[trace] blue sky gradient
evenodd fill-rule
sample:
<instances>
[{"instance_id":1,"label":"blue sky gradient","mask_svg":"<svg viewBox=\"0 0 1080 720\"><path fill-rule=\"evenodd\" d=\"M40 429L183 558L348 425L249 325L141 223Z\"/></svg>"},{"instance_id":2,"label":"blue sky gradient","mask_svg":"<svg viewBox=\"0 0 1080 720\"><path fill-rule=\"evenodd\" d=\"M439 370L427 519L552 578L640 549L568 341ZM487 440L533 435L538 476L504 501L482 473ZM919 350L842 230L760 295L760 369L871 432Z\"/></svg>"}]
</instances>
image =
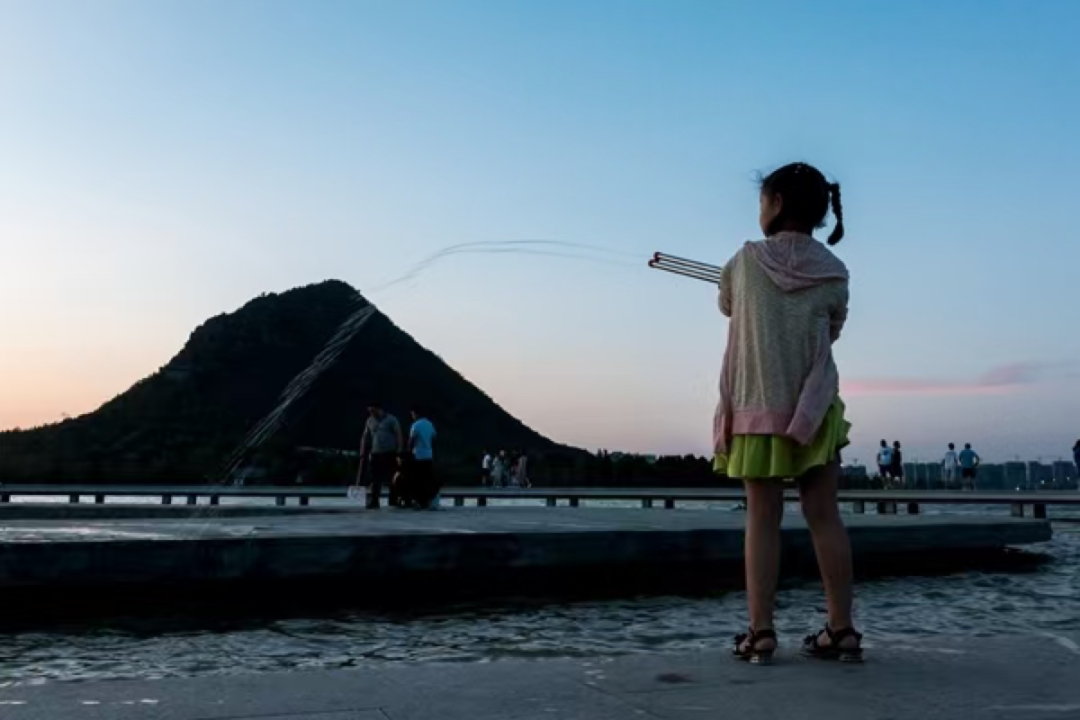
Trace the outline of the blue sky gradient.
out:
<instances>
[{"instance_id":1,"label":"blue sky gradient","mask_svg":"<svg viewBox=\"0 0 1080 720\"><path fill-rule=\"evenodd\" d=\"M837 352L856 435L851 456L867 460L880 436L904 441L910 456L937 457L945 442L972 442L990 459L1065 456L1080 433L1080 334L1075 330L1080 249L1071 228L1080 182L1080 56L1074 51L1080 6L1067 1L827 2L413 2L8 2L0 5L0 263L0 426L31 425L90 410L166 362L199 322L259 294L335 277L369 291L452 243L544 238L609 248L599 261L500 253L447 258L407 284L371 296L395 321L539 431L577 445L659 452L707 452L725 327L708 286L648 271L644 262L656 249L718 263L758 232L755 173L795 159L811 161L843 184L848 235L837 249L852 271L852 314Z\"/></svg>"}]
</instances>

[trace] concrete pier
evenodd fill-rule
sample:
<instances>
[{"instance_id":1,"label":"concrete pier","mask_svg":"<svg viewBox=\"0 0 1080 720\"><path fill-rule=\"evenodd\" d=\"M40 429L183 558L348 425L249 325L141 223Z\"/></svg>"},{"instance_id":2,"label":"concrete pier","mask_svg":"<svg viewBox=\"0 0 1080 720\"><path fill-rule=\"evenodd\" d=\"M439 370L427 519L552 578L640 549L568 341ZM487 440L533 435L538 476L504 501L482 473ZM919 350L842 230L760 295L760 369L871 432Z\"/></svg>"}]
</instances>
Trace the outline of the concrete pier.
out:
<instances>
[{"instance_id":1,"label":"concrete pier","mask_svg":"<svg viewBox=\"0 0 1080 720\"><path fill-rule=\"evenodd\" d=\"M0 715L6 720L397 720L587 720L745 718L789 720L952 720L959 718L1026 720L1080 717L1080 687L1075 681L1080 636L1064 638L1014 636L974 640L934 637L876 648L870 641L865 665L853 666L800 659L790 647L799 641L788 637L775 666L757 667L735 662L724 652L446 665L432 664L371 669L138 681L62 683L0 688Z\"/></svg>"},{"instance_id":2,"label":"concrete pier","mask_svg":"<svg viewBox=\"0 0 1080 720\"><path fill-rule=\"evenodd\" d=\"M324 514L268 514L254 517L232 517L207 506L183 519L53 520L0 521L0 588L47 588L54 585L185 584L204 582L357 579L368 587L381 580L384 586L405 575L414 580L438 576L481 586L514 571L542 571L556 576L561 573L660 573L725 569L736 579L742 551L742 514L737 512L548 508L453 508L434 513L390 510ZM948 516L864 516L848 518L857 563L888 563L905 556L929 557L1048 541L1052 531L1047 520ZM798 517L784 520L785 563L812 557L808 532Z\"/></svg>"}]
</instances>

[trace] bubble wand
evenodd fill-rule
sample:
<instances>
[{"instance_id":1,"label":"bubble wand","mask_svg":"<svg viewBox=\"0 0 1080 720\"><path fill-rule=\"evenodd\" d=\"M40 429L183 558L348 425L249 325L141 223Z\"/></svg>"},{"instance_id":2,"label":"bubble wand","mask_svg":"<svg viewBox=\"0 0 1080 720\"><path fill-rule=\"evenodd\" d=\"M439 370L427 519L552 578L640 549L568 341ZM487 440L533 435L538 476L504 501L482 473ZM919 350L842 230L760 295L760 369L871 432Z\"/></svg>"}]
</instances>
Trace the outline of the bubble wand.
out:
<instances>
[{"instance_id":1,"label":"bubble wand","mask_svg":"<svg viewBox=\"0 0 1080 720\"><path fill-rule=\"evenodd\" d=\"M647 265L652 268L715 284L720 284L722 268L717 266L659 252L656 252Z\"/></svg>"}]
</instances>

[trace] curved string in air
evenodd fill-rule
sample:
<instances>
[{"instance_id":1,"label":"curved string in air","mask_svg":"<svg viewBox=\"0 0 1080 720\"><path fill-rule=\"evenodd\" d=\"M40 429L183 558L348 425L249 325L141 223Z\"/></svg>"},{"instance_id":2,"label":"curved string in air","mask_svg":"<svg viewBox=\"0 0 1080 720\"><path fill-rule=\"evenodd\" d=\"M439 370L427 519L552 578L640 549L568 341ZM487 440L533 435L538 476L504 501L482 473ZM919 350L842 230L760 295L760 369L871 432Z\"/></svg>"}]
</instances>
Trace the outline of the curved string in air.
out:
<instances>
[{"instance_id":1,"label":"curved string in air","mask_svg":"<svg viewBox=\"0 0 1080 720\"><path fill-rule=\"evenodd\" d=\"M401 276L373 288L371 292L377 294L414 279L430 267L451 256L467 254L515 254L554 257L629 267L639 267L640 262L631 262L631 258L639 259L643 254L623 250L567 241L522 239L503 241L476 241L456 244L443 248L415 264Z\"/></svg>"},{"instance_id":2,"label":"curved string in air","mask_svg":"<svg viewBox=\"0 0 1080 720\"><path fill-rule=\"evenodd\" d=\"M318 377L335 364L344 350L367 321L377 311L374 304L364 302L365 298L358 293L354 298L354 304L360 306L343 321L321 351L304 370L297 374L279 395L277 404L268 414L252 427L236 449L228 456L217 476L227 482L233 481L249 457L288 422L288 412L295 403L305 396ZM512 254L537 255L605 263L639 268L641 263L631 263L628 258L638 258L637 254L628 251L557 240L523 240L462 242L443 248L412 266L405 274L373 289L370 293L378 295L417 277L433 265L449 257L465 254Z\"/></svg>"}]
</instances>

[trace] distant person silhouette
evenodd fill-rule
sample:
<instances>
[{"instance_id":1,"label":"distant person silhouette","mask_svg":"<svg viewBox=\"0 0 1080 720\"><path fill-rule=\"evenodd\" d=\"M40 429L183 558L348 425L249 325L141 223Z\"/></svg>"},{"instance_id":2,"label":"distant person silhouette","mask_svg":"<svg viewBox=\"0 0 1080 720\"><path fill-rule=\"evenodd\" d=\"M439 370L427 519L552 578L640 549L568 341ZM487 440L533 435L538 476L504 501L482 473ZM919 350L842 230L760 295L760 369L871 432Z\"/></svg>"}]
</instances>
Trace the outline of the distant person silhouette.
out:
<instances>
[{"instance_id":1,"label":"distant person silhouette","mask_svg":"<svg viewBox=\"0 0 1080 720\"><path fill-rule=\"evenodd\" d=\"M383 484L390 486L397 466L396 458L404 449L404 439L400 424L396 417L386 412L380 404L374 404L368 407L369 416L361 439L360 454L361 459L357 479L357 485L362 483L365 465L370 475L370 482L368 486L367 509L379 509Z\"/></svg>"},{"instance_id":2,"label":"distant person silhouette","mask_svg":"<svg viewBox=\"0 0 1080 720\"><path fill-rule=\"evenodd\" d=\"M493 457L486 449L483 454L481 466L481 486L488 485L491 481Z\"/></svg>"},{"instance_id":3,"label":"distant person silhouette","mask_svg":"<svg viewBox=\"0 0 1080 720\"><path fill-rule=\"evenodd\" d=\"M961 470L961 476L964 489L976 490L977 469L981 461L980 457L972 448L971 443L966 443L964 448L959 454L959 462Z\"/></svg>"},{"instance_id":4,"label":"distant person silhouette","mask_svg":"<svg viewBox=\"0 0 1080 720\"><path fill-rule=\"evenodd\" d=\"M519 485L523 488L527 489L532 487L532 482L528 475L528 456L523 452L519 455L518 465Z\"/></svg>"},{"instance_id":5,"label":"distant person silhouette","mask_svg":"<svg viewBox=\"0 0 1080 720\"><path fill-rule=\"evenodd\" d=\"M893 450L889 446L887 440L883 439L880 442L880 448L877 455L877 461L880 475L884 487L888 488L890 485L889 478L891 477L892 457Z\"/></svg>"},{"instance_id":6,"label":"distant person silhouette","mask_svg":"<svg viewBox=\"0 0 1080 720\"><path fill-rule=\"evenodd\" d=\"M528 477L527 472L527 457L522 451L514 451L510 474L511 480L510 482L511 486L526 489L531 487L531 482Z\"/></svg>"},{"instance_id":7,"label":"distant person silhouette","mask_svg":"<svg viewBox=\"0 0 1080 720\"><path fill-rule=\"evenodd\" d=\"M504 487L505 477L507 470L504 451L500 451L492 460L490 479L491 483L491 487L496 488Z\"/></svg>"},{"instance_id":8,"label":"distant person silhouette","mask_svg":"<svg viewBox=\"0 0 1080 720\"><path fill-rule=\"evenodd\" d=\"M411 471L412 477L413 498L419 509L436 509L437 505L436 499L440 490L434 470L434 442L437 434L434 425L417 407L412 412L413 423L409 432L409 448L412 452L413 460Z\"/></svg>"},{"instance_id":9,"label":"distant person silhouette","mask_svg":"<svg viewBox=\"0 0 1080 720\"><path fill-rule=\"evenodd\" d=\"M901 448L901 443L898 441L894 441L890 467L890 472L895 482L900 489L904 489L905 485L903 465L903 458Z\"/></svg>"},{"instance_id":10,"label":"distant person silhouette","mask_svg":"<svg viewBox=\"0 0 1080 720\"><path fill-rule=\"evenodd\" d=\"M1076 466L1077 474L1078 489L1080 489L1080 439L1078 439L1073 447L1073 455L1074 465Z\"/></svg>"},{"instance_id":11,"label":"distant person silhouette","mask_svg":"<svg viewBox=\"0 0 1080 720\"><path fill-rule=\"evenodd\" d=\"M956 451L954 443L949 443L947 452L945 454L942 463L942 478L946 489L952 489L957 480L959 465L958 455Z\"/></svg>"}]
</instances>

